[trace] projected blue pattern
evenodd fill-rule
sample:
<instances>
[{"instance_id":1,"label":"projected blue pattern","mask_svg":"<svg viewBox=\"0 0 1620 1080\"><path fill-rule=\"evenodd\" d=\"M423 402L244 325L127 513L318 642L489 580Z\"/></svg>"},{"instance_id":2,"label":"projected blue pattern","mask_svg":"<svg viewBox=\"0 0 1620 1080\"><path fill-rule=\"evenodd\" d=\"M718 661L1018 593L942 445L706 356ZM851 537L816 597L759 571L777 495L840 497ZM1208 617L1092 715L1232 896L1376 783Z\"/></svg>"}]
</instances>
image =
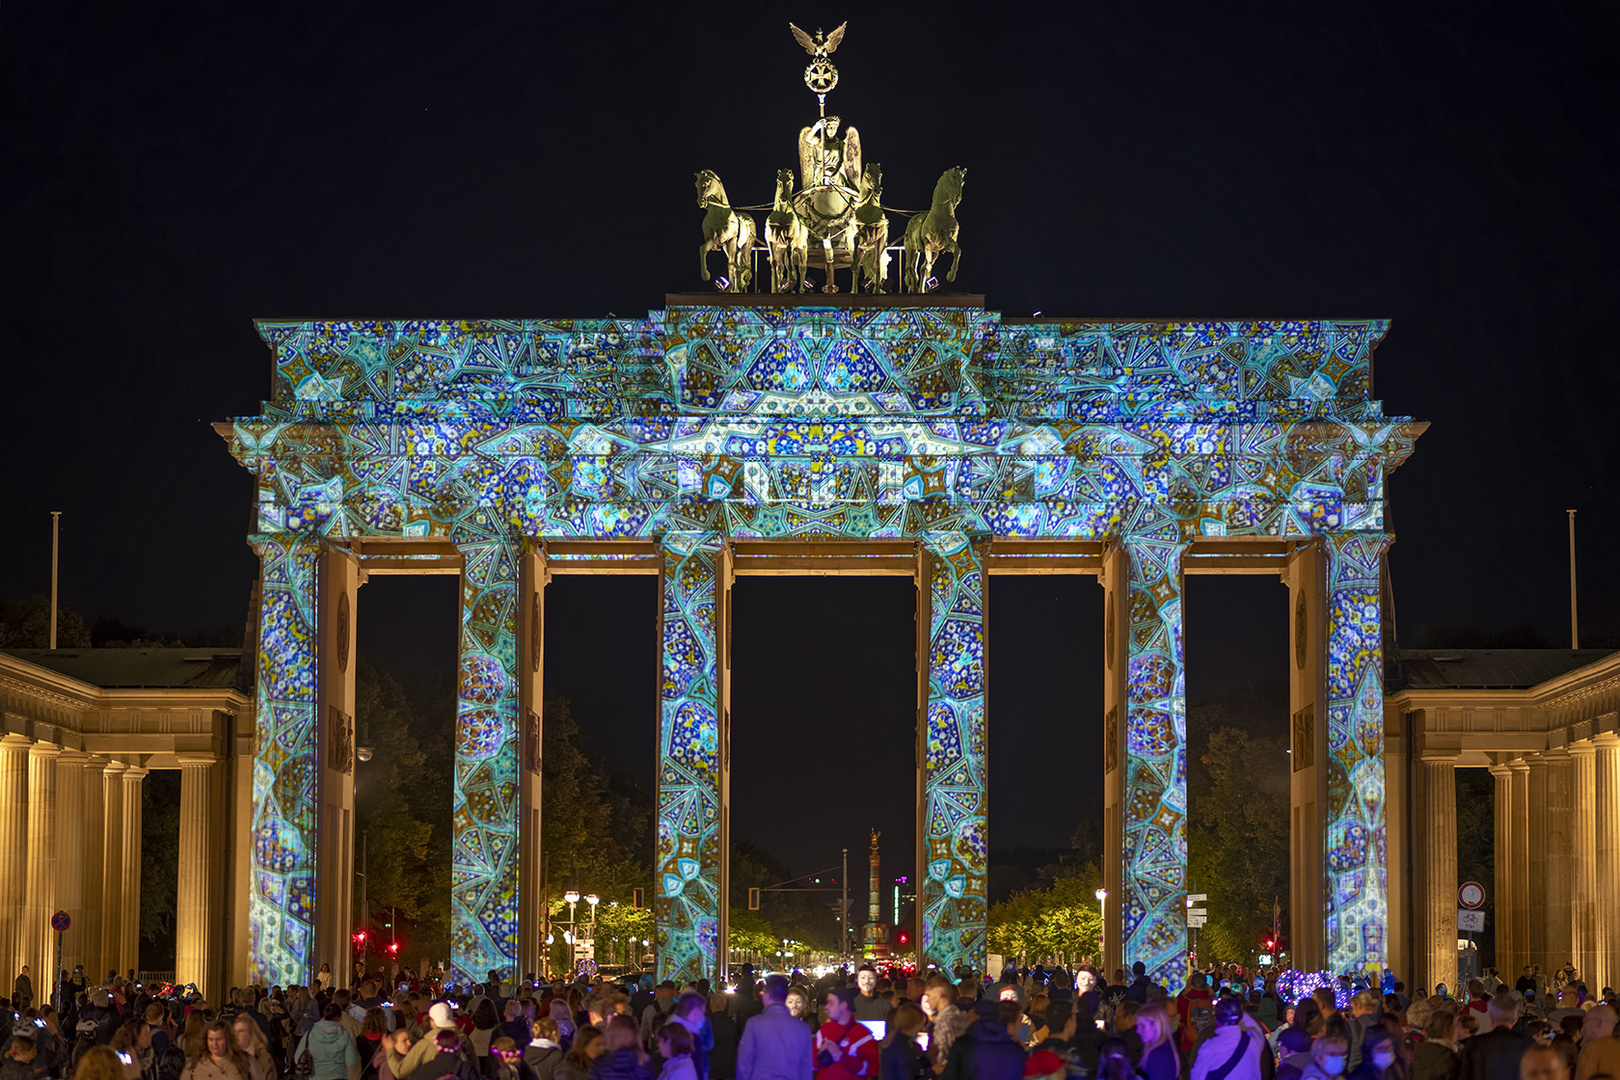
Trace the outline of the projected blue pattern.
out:
<instances>
[{"instance_id":1,"label":"projected blue pattern","mask_svg":"<svg viewBox=\"0 0 1620 1080\"><path fill-rule=\"evenodd\" d=\"M1336 972L1365 968L1369 963L1388 964L1386 947L1387 907L1383 697L1380 610L1380 557L1388 542L1383 533L1328 534L1327 680L1328 816L1323 888L1327 906L1326 941L1328 966Z\"/></svg>"},{"instance_id":2,"label":"projected blue pattern","mask_svg":"<svg viewBox=\"0 0 1620 1080\"><path fill-rule=\"evenodd\" d=\"M714 972L718 946L720 858L720 762L716 616L716 591L722 538L713 533L668 533L663 540L664 557L661 656L655 912L660 979L690 977L690 972Z\"/></svg>"},{"instance_id":3,"label":"projected blue pattern","mask_svg":"<svg viewBox=\"0 0 1620 1080\"><path fill-rule=\"evenodd\" d=\"M456 982L482 981L490 970L509 971L517 949L519 744L517 719L519 679L516 664L518 549L514 543L497 535L502 529L488 515L473 511L456 532L464 564L461 587L461 625L452 821L454 832L451 872L452 927L451 964Z\"/></svg>"},{"instance_id":4,"label":"projected blue pattern","mask_svg":"<svg viewBox=\"0 0 1620 1080\"><path fill-rule=\"evenodd\" d=\"M1146 633L1132 705L1146 708L1125 762L1141 805L1130 850L1135 939L1159 963L1183 932L1179 872L1184 861L1179 583L1163 545L1202 537L1334 535L1335 567L1331 643L1344 778L1330 833L1343 850L1333 873L1335 958L1383 936L1381 779L1356 735L1378 715L1376 603L1369 638L1363 601L1378 594L1360 540L1383 542L1384 479L1409 453L1422 425L1385 415L1369 396L1371 351L1388 326L1383 321L1011 322L990 311L920 298L921 307L675 306L642 319L260 323L276 358L272 401L228 431L233 454L259 478L259 530L281 545L301 536L500 539L665 537L667 586L660 760L658 917L664 975L711 975L718 900L718 824L707 736L714 722L712 590L682 588L680 575L714 573L711 551L723 538L920 539L935 553L930 673L928 792L925 962L983 967L985 791L982 613L983 584L962 537L1121 541L1135 551L1132 626ZM479 888L457 893L458 964L511 968L509 867L487 853L515 851L516 814L501 797L483 820L458 819L457 864ZM504 698L481 751L504 779L515 737ZM296 804L260 801L260 822L309 842ZM308 958L305 940L254 945L261 966ZM314 663L307 647L279 658L295 670ZM463 727L483 704L463 696ZM507 665L507 651L471 650Z\"/></svg>"},{"instance_id":5,"label":"projected blue pattern","mask_svg":"<svg viewBox=\"0 0 1620 1080\"><path fill-rule=\"evenodd\" d=\"M985 954L986 935L987 811L987 719L985 707L985 607L983 561L964 533L929 533L925 542L930 558L930 625L924 766L925 871L918 900L923 914L923 956L935 962L971 963Z\"/></svg>"},{"instance_id":6,"label":"projected blue pattern","mask_svg":"<svg viewBox=\"0 0 1620 1080\"><path fill-rule=\"evenodd\" d=\"M315 673L316 595L319 541L309 534L297 533L254 538L261 561L261 600L257 668L256 744L254 762L249 934L252 978L262 985L306 985L315 970L310 965L315 916L317 730Z\"/></svg>"},{"instance_id":7,"label":"projected blue pattern","mask_svg":"<svg viewBox=\"0 0 1620 1080\"><path fill-rule=\"evenodd\" d=\"M1125 904L1123 914L1126 957L1143 962L1152 978L1178 993L1185 982L1187 941L1185 911L1187 851L1186 740L1181 559L1186 548L1175 519L1163 519L1155 528L1140 520L1127 545L1128 639L1126 753L1123 801Z\"/></svg>"}]
</instances>

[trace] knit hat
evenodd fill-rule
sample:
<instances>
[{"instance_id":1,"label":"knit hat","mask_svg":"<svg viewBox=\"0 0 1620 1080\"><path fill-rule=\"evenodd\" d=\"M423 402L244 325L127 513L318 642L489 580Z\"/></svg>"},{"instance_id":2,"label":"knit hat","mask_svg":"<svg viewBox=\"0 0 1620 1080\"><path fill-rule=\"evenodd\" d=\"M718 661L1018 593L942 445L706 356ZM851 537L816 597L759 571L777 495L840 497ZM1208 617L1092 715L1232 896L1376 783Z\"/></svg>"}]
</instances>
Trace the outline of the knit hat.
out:
<instances>
[{"instance_id":1,"label":"knit hat","mask_svg":"<svg viewBox=\"0 0 1620 1080\"><path fill-rule=\"evenodd\" d=\"M446 1002L436 1002L429 1010L429 1017L433 1027L441 1029L454 1029L455 1025L452 1006Z\"/></svg>"}]
</instances>

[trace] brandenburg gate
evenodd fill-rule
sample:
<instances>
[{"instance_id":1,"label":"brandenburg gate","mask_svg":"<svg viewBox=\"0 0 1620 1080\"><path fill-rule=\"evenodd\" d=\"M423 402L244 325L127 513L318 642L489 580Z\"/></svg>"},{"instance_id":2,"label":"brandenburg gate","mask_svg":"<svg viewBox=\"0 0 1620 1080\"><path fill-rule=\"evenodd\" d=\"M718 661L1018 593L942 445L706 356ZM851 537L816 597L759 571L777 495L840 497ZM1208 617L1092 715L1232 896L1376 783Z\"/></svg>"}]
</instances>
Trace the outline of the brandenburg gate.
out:
<instances>
[{"instance_id":1,"label":"brandenburg gate","mask_svg":"<svg viewBox=\"0 0 1620 1080\"><path fill-rule=\"evenodd\" d=\"M1387 959L1385 770L1380 598L1387 476L1408 456L1424 424L1386 415L1372 393L1372 357L1388 324L1371 320L1129 321L1003 317L974 295L676 295L644 318L454 321L268 321L258 324L274 360L272 391L260 414L218 427L258 485L254 545L262 565L250 879L252 972L260 982L301 983L348 947L353 860L354 630L360 584L371 574L455 573L462 585L453 813L453 964L461 978L539 969L541 708L546 585L555 574L646 573L661 587L654 899L660 977L716 975L727 957L731 584L746 574L896 574L917 582L916 845L920 963L984 967L988 834L987 608L995 574L1095 574L1106 593L1104 740L1098 763L1106 788L1106 964L1137 960L1174 989L1186 973L1186 733L1183 671L1184 576L1199 573L1277 574L1288 584L1292 619L1291 907L1295 966L1343 971Z\"/></svg>"}]
</instances>

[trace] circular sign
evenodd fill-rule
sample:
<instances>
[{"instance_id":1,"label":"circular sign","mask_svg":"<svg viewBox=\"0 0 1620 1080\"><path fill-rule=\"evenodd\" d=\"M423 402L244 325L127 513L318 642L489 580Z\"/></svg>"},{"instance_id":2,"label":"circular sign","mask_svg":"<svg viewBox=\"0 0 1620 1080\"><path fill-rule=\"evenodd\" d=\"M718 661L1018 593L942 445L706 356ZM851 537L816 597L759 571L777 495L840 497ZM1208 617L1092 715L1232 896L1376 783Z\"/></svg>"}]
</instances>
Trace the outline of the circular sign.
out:
<instances>
[{"instance_id":1,"label":"circular sign","mask_svg":"<svg viewBox=\"0 0 1620 1080\"><path fill-rule=\"evenodd\" d=\"M64 911L57 910L51 918L51 925L52 929L58 932L64 932L70 928L71 924L71 919L68 913Z\"/></svg>"},{"instance_id":2,"label":"circular sign","mask_svg":"<svg viewBox=\"0 0 1620 1080\"><path fill-rule=\"evenodd\" d=\"M1459 887L1458 894L1459 902L1462 907L1469 909L1478 909L1483 905L1485 898L1485 892L1482 885L1472 880L1464 883Z\"/></svg>"}]
</instances>

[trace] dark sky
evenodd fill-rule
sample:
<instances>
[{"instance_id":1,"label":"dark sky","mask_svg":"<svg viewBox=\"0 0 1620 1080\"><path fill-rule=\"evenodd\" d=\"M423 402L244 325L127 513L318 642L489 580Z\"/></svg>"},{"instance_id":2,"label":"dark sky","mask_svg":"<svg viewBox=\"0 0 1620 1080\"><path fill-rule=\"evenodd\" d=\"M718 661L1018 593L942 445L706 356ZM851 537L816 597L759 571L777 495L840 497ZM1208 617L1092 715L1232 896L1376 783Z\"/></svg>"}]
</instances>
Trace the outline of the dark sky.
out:
<instances>
[{"instance_id":1,"label":"dark sky","mask_svg":"<svg viewBox=\"0 0 1620 1080\"><path fill-rule=\"evenodd\" d=\"M1391 555L1402 637L1488 635L1527 625L1555 644L1568 640L1565 508L1579 508L1586 637L1619 638L1614 413L1620 390L1616 172L1620 114L1616 6L1343 4L797 5L346 4L49 4L0 10L4 393L0 393L1 597L47 589L50 509L64 510L62 598L71 607L182 635L242 623L254 561L245 546L250 486L208 423L256 411L271 368L254 316L590 316L638 313L695 286L693 172L715 168L738 201L763 201L814 106L787 26L850 23L832 103L883 167L890 202L917 205L945 166L966 165L961 287L1006 313L1090 316L1389 316L1395 323L1378 355L1376 391L1388 409L1434 422L1392 485L1398 542ZM736 600L754 673L738 678L734 703L761 725L737 738L738 798L789 800L779 838L795 864L908 810L909 601L896 581L749 581ZM1061 844L1091 793L1101 606L1094 582L1029 579L991 587L996 843ZM550 675L578 698L583 720L613 745L651 747L650 586L646 581L557 588L588 629ZM1189 688L1283 672L1280 586L1254 581L1193 584ZM385 662L444 632L407 629L421 609L409 583L377 587L370 642ZM816 820L827 791L851 808L832 826ZM891 766L861 755L866 734L902 757ZM807 765L798 788L775 784L798 759ZM742 834L771 843L766 823L750 819ZM814 743L848 747L842 770Z\"/></svg>"}]
</instances>

